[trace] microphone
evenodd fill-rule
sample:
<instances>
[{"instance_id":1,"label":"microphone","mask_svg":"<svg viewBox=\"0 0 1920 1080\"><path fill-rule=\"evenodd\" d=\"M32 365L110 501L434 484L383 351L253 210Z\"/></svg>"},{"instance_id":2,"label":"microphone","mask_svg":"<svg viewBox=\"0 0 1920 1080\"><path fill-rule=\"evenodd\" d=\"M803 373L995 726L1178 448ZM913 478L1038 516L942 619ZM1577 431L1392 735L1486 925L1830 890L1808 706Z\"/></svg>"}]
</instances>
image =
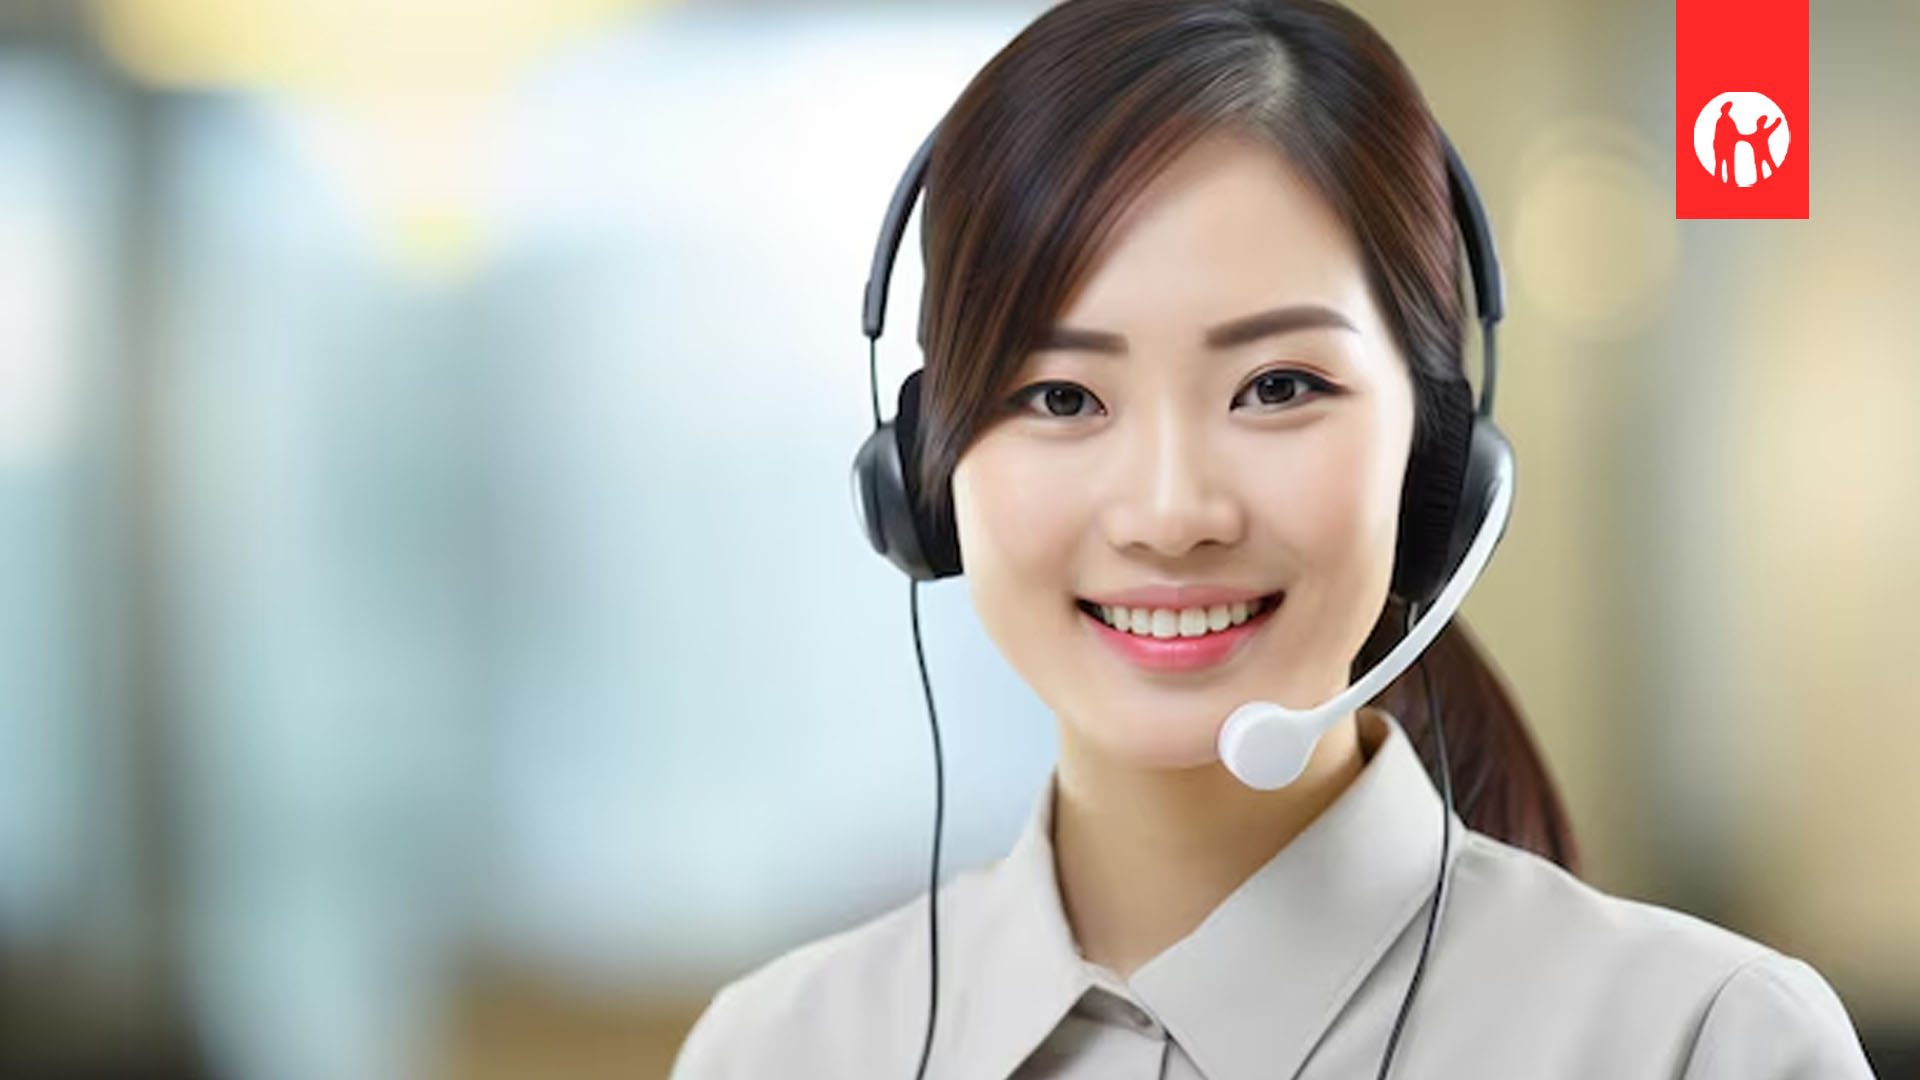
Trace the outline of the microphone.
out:
<instances>
[{"instance_id":1,"label":"microphone","mask_svg":"<svg viewBox=\"0 0 1920 1080\"><path fill-rule=\"evenodd\" d=\"M1296 710L1268 701L1249 701L1228 715L1217 739L1219 756L1234 776L1256 790L1273 790L1292 783L1303 771L1319 738L1340 717L1372 698L1414 663L1440 632L1483 571L1512 512L1513 468L1510 456L1498 456L1490 499L1478 530L1460 564L1428 610L1396 646L1359 680L1317 708Z\"/></svg>"}]
</instances>

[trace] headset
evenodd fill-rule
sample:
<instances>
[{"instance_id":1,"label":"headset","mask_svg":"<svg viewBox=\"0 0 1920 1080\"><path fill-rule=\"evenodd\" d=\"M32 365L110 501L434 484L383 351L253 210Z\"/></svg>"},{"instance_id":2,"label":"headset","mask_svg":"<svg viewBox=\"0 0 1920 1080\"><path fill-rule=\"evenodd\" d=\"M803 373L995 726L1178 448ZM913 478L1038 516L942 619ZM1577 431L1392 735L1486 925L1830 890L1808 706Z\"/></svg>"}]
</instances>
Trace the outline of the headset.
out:
<instances>
[{"instance_id":1,"label":"headset","mask_svg":"<svg viewBox=\"0 0 1920 1080\"><path fill-rule=\"evenodd\" d=\"M1218 736L1223 763L1242 781L1261 790L1284 786L1299 775L1319 736L1339 717L1370 700L1417 660L1445 626L1483 570L1512 515L1514 452L1492 417L1497 371L1496 328L1505 311L1505 289L1490 223L1463 162L1442 130L1452 209L1466 254L1481 331L1481 387L1477 406L1465 379L1422 386L1434 420L1426 440L1415 442L1405 475L1391 588L1408 602L1402 641L1347 690L1313 710L1291 710L1270 702L1248 702L1229 715ZM938 725L924 658L918 610L919 584L963 573L952 510L936 519L920 512L918 498L921 369L911 373L900 387L893 421L881 420L877 382L877 340L882 332L892 267L940 128L921 143L893 192L875 247L863 298L862 330L869 343L869 381L874 428L854 456L851 481L857 514L871 547L908 576L914 647L932 732L936 777L936 802L928 896L930 986L928 1018L915 1080L925 1076L937 1018L938 954L936 905L944 800L944 773ZM1419 669L1434 731L1443 808L1441 856L1420 953L1381 1060L1378 1077L1386 1080L1403 1026L1423 976L1438 917L1446 900L1454 798L1435 689L1423 662Z\"/></svg>"}]
</instances>

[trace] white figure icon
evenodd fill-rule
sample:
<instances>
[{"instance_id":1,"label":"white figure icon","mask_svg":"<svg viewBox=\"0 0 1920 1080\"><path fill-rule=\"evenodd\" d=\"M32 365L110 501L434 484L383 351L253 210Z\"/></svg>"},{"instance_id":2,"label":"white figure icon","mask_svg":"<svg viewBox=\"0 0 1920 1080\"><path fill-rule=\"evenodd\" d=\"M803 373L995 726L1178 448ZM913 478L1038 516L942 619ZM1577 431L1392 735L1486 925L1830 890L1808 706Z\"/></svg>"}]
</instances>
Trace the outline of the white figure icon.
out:
<instances>
[{"instance_id":1,"label":"white figure icon","mask_svg":"<svg viewBox=\"0 0 1920 1080\"><path fill-rule=\"evenodd\" d=\"M1745 188L1776 174L1786 158L1791 132L1781 109L1765 95L1756 92L1727 92L1716 96L1699 112L1694 129L1694 148L1703 167L1719 181Z\"/></svg>"}]
</instances>

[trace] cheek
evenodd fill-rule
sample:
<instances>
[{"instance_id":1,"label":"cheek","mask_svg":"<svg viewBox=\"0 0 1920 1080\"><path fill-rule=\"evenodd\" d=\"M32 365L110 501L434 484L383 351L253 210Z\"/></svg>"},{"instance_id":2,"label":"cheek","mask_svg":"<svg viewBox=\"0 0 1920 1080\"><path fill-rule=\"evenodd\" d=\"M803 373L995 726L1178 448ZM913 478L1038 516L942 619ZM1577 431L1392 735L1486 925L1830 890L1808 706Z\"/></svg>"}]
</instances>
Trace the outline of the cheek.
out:
<instances>
[{"instance_id":1,"label":"cheek","mask_svg":"<svg viewBox=\"0 0 1920 1080\"><path fill-rule=\"evenodd\" d=\"M1033 470L1031 459L1024 470L996 444L983 439L957 465L953 479L956 525L968 574L988 579L1033 579L1059 558L1066 510L1059 500L1059 491Z\"/></svg>"},{"instance_id":2,"label":"cheek","mask_svg":"<svg viewBox=\"0 0 1920 1080\"><path fill-rule=\"evenodd\" d=\"M1081 535L1082 508L1072 500L1072 484L1064 485L1035 463L1035 455L1025 454L1018 459L988 436L975 444L956 466L953 483L956 524L965 570L980 618L991 636L1005 645L1034 633L1058 635L1057 620L1073 614L1069 596L1071 564Z\"/></svg>"},{"instance_id":3,"label":"cheek","mask_svg":"<svg viewBox=\"0 0 1920 1080\"><path fill-rule=\"evenodd\" d=\"M1267 494L1260 500L1275 534L1281 537L1307 572L1358 571L1382 559L1391 561L1397 528L1404 449L1373 423L1324 424L1310 439L1293 448L1287 467L1266 470L1262 484Z\"/></svg>"}]
</instances>

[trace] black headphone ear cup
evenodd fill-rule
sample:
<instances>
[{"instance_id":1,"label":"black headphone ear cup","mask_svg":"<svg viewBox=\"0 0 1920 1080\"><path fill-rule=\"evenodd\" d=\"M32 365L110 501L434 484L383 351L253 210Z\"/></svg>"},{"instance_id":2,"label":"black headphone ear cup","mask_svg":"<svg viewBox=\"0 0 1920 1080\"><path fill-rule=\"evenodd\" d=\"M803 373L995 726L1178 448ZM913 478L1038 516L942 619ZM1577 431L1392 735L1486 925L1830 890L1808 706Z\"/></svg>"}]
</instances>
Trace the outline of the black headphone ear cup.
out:
<instances>
[{"instance_id":1,"label":"black headphone ear cup","mask_svg":"<svg viewBox=\"0 0 1920 1080\"><path fill-rule=\"evenodd\" d=\"M1432 385L1433 423L1426 440L1412 451L1404 480L1391 591L1405 599L1425 605L1440 591L1465 548L1454 549L1455 537L1462 529L1462 498L1477 421L1470 386L1462 379ZM1474 522L1470 520L1463 525L1470 538Z\"/></svg>"},{"instance_id":2,"label":"black headphone ear cup","mask_svg":"<svg viewBox=\"0 0 1920 1080\"><path fill-rule=\"evenodd\" d=\"M901 386L895 418L872 431L857 453L853 468L860 516L871 546L915 580L930 580L959 574L958 546L950 528L941 528L917 511L918 439L920 370L915 370Z\"/></svg>"},{"instance_id":3,"label":"black headphone ear cup","mask_svg":"<svg viewBox=\"0 0 1920 1080\"><path fill-rule=\"evenodd\" d=\"M865 439L855 457L852 470L856 488L856 501L863 528L873 549L910 575L918 576L917 568L921 560L918 542L906 513L902 490L903 476L891 423L884 423Z\"/></svg>"}]
</instances>

